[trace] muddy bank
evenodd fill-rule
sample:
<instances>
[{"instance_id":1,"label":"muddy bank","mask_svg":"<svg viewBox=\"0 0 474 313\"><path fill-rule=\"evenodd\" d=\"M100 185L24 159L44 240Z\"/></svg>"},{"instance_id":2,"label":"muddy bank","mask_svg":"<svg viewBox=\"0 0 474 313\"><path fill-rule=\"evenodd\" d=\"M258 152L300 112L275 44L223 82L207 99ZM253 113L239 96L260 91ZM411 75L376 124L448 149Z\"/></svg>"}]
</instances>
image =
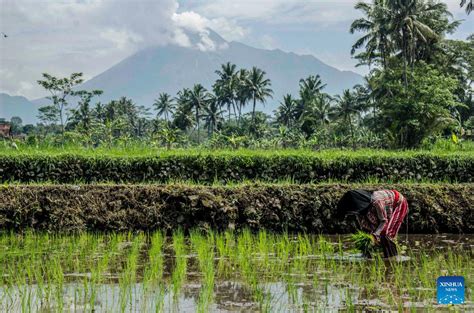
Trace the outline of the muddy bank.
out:
<instances>
[{"instance_id":1,"label":"muddy bank","mask_svg":"<svg viewBox=\"0 0 474 313\"><path fill-rule=\"evenodd\" d=\"M353 188L363 188L371 190L386 188L394 188L399 190L408 198L409 210L408 231L412 233L474 233L474 184L416 184L374 185L323 184L321 185L248 185L223 187L178 185L32 185L4 186L0 187L0 229L22 230L30 228L49 231L119 231L188 228L236 229L246 227L257 230L263 228L274 231L341 233L354 231L354 223L336 221L333 216L337 201L346 190ZM405 232L407 223L403 223L401 232Z\"/></svg>"}]
</instances>

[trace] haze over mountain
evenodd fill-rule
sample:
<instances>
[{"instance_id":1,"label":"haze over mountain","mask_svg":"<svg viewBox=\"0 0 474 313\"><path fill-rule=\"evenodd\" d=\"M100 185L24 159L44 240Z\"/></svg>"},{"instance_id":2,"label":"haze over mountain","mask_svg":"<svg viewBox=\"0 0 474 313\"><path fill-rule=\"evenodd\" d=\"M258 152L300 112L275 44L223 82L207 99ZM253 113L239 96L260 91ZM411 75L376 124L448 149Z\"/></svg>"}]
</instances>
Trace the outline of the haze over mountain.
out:
<instances>
[{"instance_id":1,"label":"haze over mountain","mask_svg":"<svg viewBox=\"0 0 474 313\"><path fill-rule=\"evenodd\" d=\"M38 109L41 106L30 101L26 97L20 96L11 96L5 93L0 93L0 118L4 118L8 120L14 116L18 116L22 118L24 124L31 123L35 123L37 119Z\"/></svg>"},{"instance_id":2,"label":"haze over mountain","mask_svg":"<svg viewBox=\"0 0 474 313\"><path fill-rule=\"evenodd\" d=\"M146 48L126 58L109 69L82 84L80 88L88 90L97 89L103 90L104 94L99 98L102 103L124 96L132 99L137 104L150 108L160 92L166 92L174 96L180 89L200 83L209 90L218 76L214 73L224 63L229 61L236 64L240 68L249 68L256 66L264 70L272 82L274 97L268 100L264 108L259 106L259 110L269 113L276 109L284 94L289 93L297 96L299 80L308 76L319 74L326 85L325 92L332 94L340 93L344 90L362 82L362 76L351 71L341 71L324 63L312 55L299 55L278 50L267 50L254 48L238 42L228 42L211 30L212 47L206 49L190 48L171 45ZM43 98L32 101L29 105L22 99L18 99L17 111L9 101L7 105L2 96L0 100L0 117L10 118L15 115L22 117L26 122L31 122L30 118L36 116L38 107L49 102Z\"/></svg>"}]
</instances>

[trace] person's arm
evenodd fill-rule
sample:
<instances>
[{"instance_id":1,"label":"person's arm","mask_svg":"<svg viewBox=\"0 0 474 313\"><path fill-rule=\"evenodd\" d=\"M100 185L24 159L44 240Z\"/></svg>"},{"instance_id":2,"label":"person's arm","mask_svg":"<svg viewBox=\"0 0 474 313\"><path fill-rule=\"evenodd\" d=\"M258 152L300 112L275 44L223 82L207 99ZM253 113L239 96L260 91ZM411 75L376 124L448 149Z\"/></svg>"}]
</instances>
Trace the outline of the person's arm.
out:
<instances>
[{"instance_id":1,"label":"person's arm","mask_svg":"<svg viewBox=\"0 0 474 313\"><path fill-rule=\"evenodd\" d=\"M384 228L387 221L386 213L383 201L379 200L375 200L372 204L374 206L379 222L379 224L377 228L373 233L374 235L379 236Z\"/></svg>"}]
</instances>

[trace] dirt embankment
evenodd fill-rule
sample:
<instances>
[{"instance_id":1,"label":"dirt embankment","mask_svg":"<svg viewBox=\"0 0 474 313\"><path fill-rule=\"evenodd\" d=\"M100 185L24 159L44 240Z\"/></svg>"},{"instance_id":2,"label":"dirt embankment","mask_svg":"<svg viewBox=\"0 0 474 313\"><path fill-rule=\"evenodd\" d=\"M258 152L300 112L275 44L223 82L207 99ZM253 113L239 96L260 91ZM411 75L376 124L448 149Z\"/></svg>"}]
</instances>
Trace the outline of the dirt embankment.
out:
<instances>
[{"instance_id":1,"label":"dirt embankment","mask_svg":"<svg viewBox=\"0 0 474 313\"><path fill-rule=\"evenodd\" d=\"M0 187L0 229L10 229L18 231L32 228L37 230L70 232L87 230L92 231L125 231L185 228L210 228L219 230L244 228L257 229L263 228L274 231L342 233L354 230L354 222L338 222L333 216L337 202L344 192L352 188L363 188L371 190L386 188L397 189L405 195L409 203L408 231L414 233L458 232L470 233L474 232L474 184L418 184L374 185L322 184L324 185L248 185L223 187L176 185L52 185L6 186ZM401 232L405 232L407 223L403 223Z\"/></svg>"}]
</instances>

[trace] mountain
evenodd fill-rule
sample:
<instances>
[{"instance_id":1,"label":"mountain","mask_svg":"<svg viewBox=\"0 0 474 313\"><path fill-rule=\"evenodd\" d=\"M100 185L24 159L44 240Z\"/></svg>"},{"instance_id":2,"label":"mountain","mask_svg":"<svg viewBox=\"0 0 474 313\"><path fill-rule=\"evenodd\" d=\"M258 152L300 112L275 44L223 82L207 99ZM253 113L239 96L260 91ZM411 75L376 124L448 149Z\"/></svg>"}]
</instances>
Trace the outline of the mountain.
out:
<instances>
[{"instance_id":1,"label":"mountain","mask_svg":"<svg viewBox=\"0 0 474 313\"><path fill-rule=\"evenodd\" d=\"M146 48L126 58L102 73L83 83L80 89L92 90L99 89L104 91L99 100L103 103L124 96L133 99L135 103L150 108L160 92L167 92L173 96L181 89L185 87L189 88L198 83L209 89L217 78L215 71L219 69L221 65L229 61L236 64L239 68L249 68L256 66L266 71L267 77L271 79L274 98L268 100L264 108L260 106L256 109L271 113L278 106L284 94L289 93L297 96L298 92L299 80L308 76L319 74L323 82L327 84L325 91L331 94L336 94L363 81L362 76L350 71L342 71L328 65L311 55L299 55L278 50L257 49L238 42L228 42L211 30L210 37L216 48L212 51L204 51L194 48L189 48L169 45ZM31 112L25 112L28 116L37 115L37 107L48 104L47 99L43 98L31 101L35 105ZM196 35L190 37L194 47L200 41L200 37ZM1 109L6 105L0 99L0 117L5 109Z\"/></svg>"},{"instance_id":2,"label":"mountain","mask_svg":"<svg viewBox=\"0 0 474 313\"><path fill-rule=\"evenodd\" d=\"M37 119L38 110L39 106L33 103L26 98L22 96L11 96L5 93L0 93L0 118L4 118L9 121L13 116L19 116L23 120L23 124L36 123Z\"/></svg>"},{"instance_id":3,"label":"mountain","mask_svg":"<svg viewBox=\"0 0 474 313\"><path fill-rule=\"evenodd\" d=\"M299 80L308 76L319 74L323 82L327 84L325 91L331 94L337 94L363 81L362 76L351 71L342 71L328 65L311 55L299 55L278 50L267 50L254 48L238 42L225 42L222 38L223 43L218 44L226 47L211 51L205 51L177 46L151 47L140 51L122 61L104 72L84 83L82 87L86 89L99 89L105 91L100 100L104 102L124 96L131 98L138 104L150 107L160 92L166 92L174 96L180 89L185 87L189 88L198 83L209 89L217 78L215 71L220 69L220 65L229 61L236 64L238 68L249 68L256 66L264 70L271 80L274 93L273 99L269 99L263 110L270 113L277 107L284 94L289 93L298 96Z\"/></svg>"}]
</instances>

